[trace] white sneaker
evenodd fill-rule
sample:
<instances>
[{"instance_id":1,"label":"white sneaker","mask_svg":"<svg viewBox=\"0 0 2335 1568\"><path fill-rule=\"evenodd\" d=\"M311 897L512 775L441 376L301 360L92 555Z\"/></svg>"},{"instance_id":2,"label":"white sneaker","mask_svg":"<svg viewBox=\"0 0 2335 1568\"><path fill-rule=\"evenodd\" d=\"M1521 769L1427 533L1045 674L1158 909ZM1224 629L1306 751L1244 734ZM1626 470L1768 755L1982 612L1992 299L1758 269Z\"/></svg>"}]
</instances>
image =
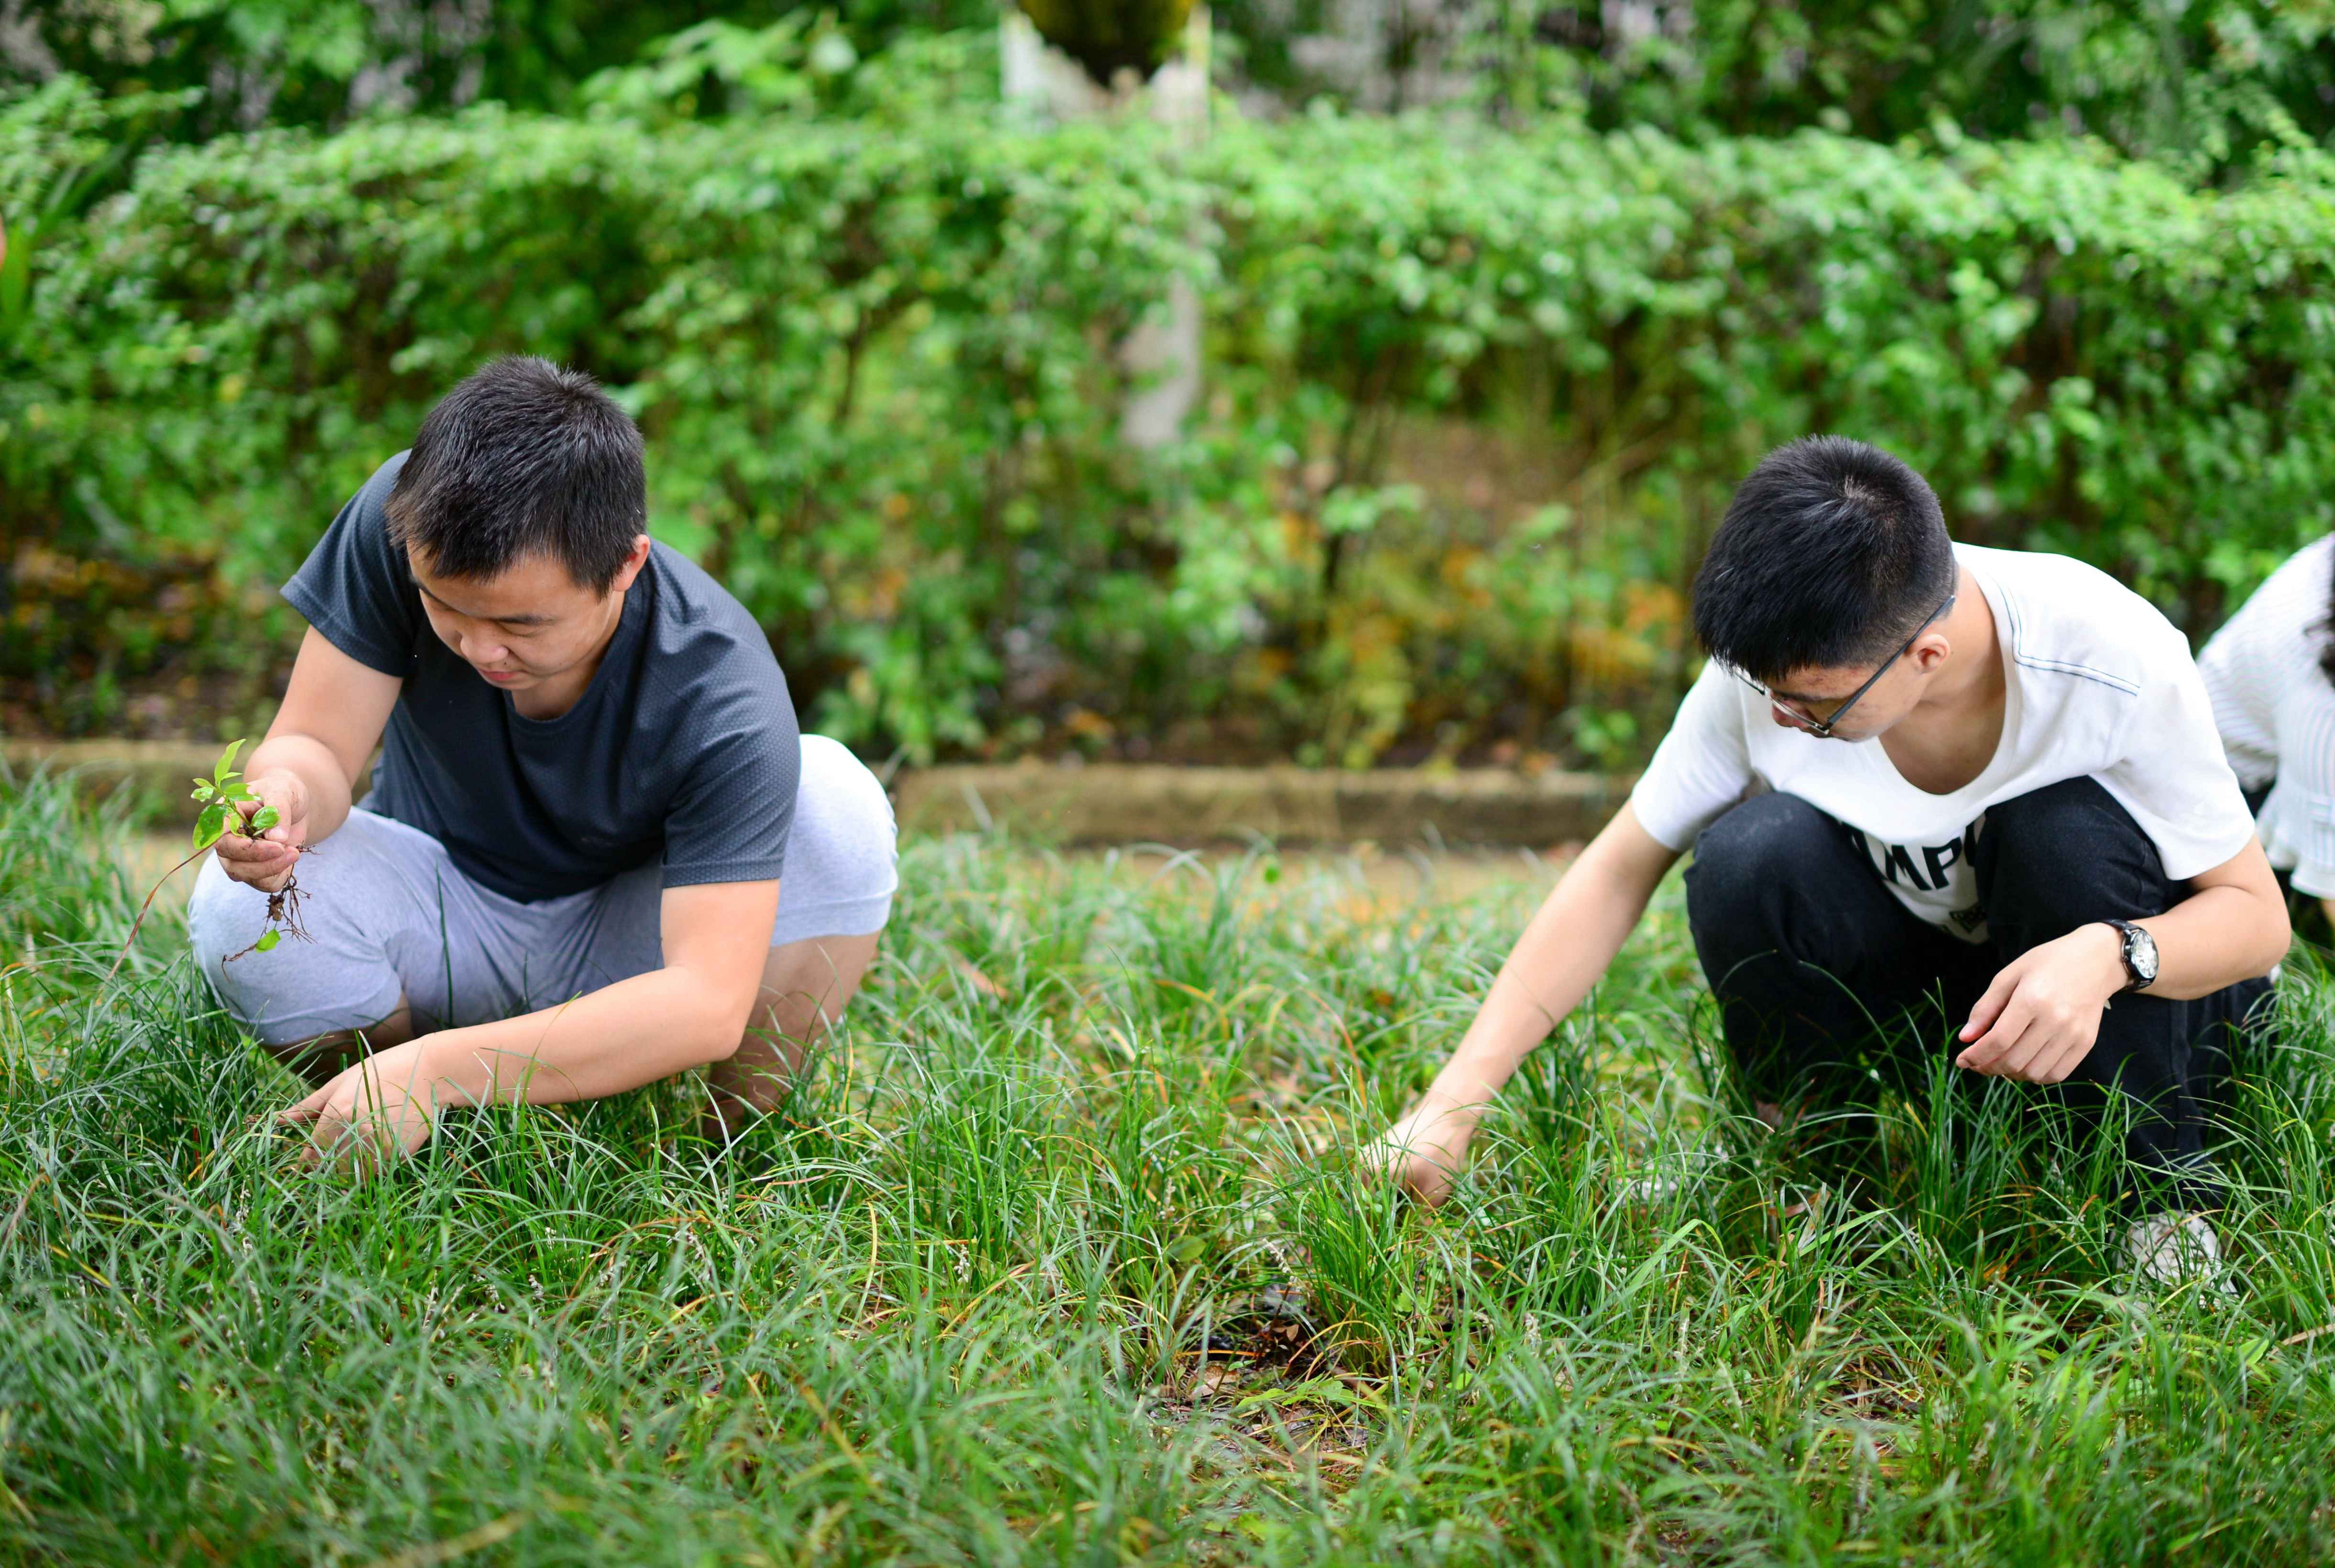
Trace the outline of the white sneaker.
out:
<instances>
[{"instance_id":1,"label":"white sneaker","mask_svg":"<svg viewBox=\"0 0 2335 1568\"><path fill-rule=\"evenodd\" d=\"M2223 1264L2218 1236L2209 1221L2198 1214L2167 1210L2146 1215L2129 1225L2126 1240L2127 1271L2148 1283L2162 1285L2177 1284L2194 1279L2203 1280L2210 1289L2223 1295L2237 1295L2238 1287Z\"/></svg>"}]
</instances>

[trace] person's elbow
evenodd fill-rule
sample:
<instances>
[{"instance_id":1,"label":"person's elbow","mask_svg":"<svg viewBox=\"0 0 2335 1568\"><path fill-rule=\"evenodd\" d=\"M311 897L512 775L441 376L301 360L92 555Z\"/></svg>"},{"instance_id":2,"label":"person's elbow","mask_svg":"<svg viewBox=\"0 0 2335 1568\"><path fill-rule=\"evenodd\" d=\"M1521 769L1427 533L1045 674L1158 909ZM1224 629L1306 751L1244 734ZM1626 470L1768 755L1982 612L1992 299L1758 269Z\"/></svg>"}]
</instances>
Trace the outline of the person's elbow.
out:
<instances>
[{"instance_id":1,"label":"person's elbow","mask_svg":"<svg viewBox=\"0 0 2335 1568\"><path fill-rule=\"evenodd\" d=\"M2212 889L2220 899L2237 894L2238 900L2218 905L2214 923L2224 932L2223 951L2230 955L2229 983L2267 975L2286 957L2292 942L2291 922L2285 895L2259 841L2249 840L2237 856L2192 885L2199 894Z\"/></svg>"},{"instance_id":2,"label":"person's elbow","mask_svg":"<svg viewBox=\"0 0 2335 1568\"><path fill-rule=\"evenodd\" d=\"M2294 936L2285 896L2264 862L2258 876L2248 876L2230 885L2228 891L2244 895L2242 905L2223 905L2219 919L2225 932L2228 984L2269 975L2287 956Z\"/></svg>"},{"instance_id":3,"label":"person's elbow","mask_svg":"<svg viewBox=\"0 0 2335 1568\"><path fill-rule=\"evenodd\" d=\"M759 974L742 984L684 970L668 971L683 979L686 990L678 1032L690 1042L687 1053L692 1066L709 1065L732 1058L740 1049L749 1027L759 992Z\"/></svg>"},{"instance_id":4,"label":"person's elbow","mask_svg":"<svg viewBox=\"0 0 2335 1568\"><path fill-rule=\"evenodd\" d=\"M1574 869L1584 877L1593 879L1635 913L1642 911L1662 880L1681 854L1652 837L1639 821L1633 804L1627 800L1585 849Z\"/></svg>"},{"instance_id":5,"label":"person's elbow","mask_svg":"<svg viewBox=\"0 0 2335 1568\"><path fill-rule=\"evenodd\" d=\"M740 1050L760 1000L771 927L779 900L779 883L774 879L758 883L688 884L666 889L661 908L665 981L657 1000L671 1011L654 1021L672 1043L671 1051L692 1065L706 1065L732 1058Z\"/></svg>"},{"instance_id":6,"label":"person's elbow","mask_svg":"<svg viewBox=\"0 0 2335 1568\"><path fill-rule=\"evenodd\" d=\"M2258 915L2253 924L2256 929L2248 977L2266 976L2284 960L2291 949L2293 938L2292 924L2286 900L2273 884L2268 895L2257 895Z\"/></svg>"}]
</instances>

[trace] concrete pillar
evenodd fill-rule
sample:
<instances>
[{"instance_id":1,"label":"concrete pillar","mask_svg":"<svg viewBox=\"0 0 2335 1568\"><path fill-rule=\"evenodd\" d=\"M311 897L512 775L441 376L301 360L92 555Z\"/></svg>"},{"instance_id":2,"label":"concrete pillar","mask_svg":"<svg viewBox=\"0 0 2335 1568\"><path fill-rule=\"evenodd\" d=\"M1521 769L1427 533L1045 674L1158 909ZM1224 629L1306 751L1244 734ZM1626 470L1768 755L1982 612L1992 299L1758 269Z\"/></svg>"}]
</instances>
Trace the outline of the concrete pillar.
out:
<instances>
[{"instance_id":1,"label":"concrete pillar","mask_svg":"<svg viewBox=\"0 0 2335 1568\"><path fill-rule=\"evenodd\" d=\"M1124 68L1109 86L1098 82L1079 63L1048 43L1020 10L1008 11L1001 22L1002 92L1009 111L1038 121L1070 121L1140 112L1170 129L1172 144L1180 150L1198 146L1206 134L1209 101L1210 16L1206 5L1193 7L1177 53L1144 82ZM1200 396L1202 303L1187 277L1170 278L1162 307L1129 334L1118 350L1122 366L1137 382L1121 411L1120 437L1136 450L1155 450L1174 441Z\"/></svg>"}]
</instances>

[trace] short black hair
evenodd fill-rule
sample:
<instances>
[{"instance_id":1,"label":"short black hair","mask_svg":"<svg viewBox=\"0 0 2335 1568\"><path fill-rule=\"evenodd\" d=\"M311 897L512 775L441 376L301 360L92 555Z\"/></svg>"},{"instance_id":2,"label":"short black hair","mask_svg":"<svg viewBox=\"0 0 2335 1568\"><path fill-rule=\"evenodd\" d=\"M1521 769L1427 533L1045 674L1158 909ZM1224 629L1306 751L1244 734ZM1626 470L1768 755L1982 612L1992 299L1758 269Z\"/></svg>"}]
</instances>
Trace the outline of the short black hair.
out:
<instances>
[{"instance_id":1,"label":"short black hair","mask_svg":"<svg viewBox=\"0 0 2335 1568\"><path fill-rule=\"evenodd\" d=\"M498 358L461 382L429 411L384 505L392 540L418 552L432 572L457 578L491 579L531 554L558 558L577 585L606 593L646 524L643 440L632 419L587 375L532 355Z\"/></svg>"},{"instance_id":2,"label":"short black hair","mask_svg":"<svg viewBox=\"0 0 2335 1568\"><path fill-rule=\"evenodd\" d=\"M1772 450L1739 486L1695 579L1692 607L1696 634L1712 658L1759 680L1776 682L1797 669L1869 664L1884 658L1937 611L1958 581L1958 568L1940 504L1926 481L1907 464L1873 445L1826 434L1799 440Z\"/></svg>"}]
</instances>

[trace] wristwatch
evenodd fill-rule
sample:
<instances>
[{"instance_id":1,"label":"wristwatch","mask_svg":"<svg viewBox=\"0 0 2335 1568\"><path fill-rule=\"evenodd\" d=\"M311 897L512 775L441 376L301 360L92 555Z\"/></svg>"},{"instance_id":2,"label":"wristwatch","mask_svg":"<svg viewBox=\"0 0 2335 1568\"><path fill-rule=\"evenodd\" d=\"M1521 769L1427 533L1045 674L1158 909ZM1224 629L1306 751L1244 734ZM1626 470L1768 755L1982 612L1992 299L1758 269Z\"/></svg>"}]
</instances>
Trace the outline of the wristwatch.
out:
<instances>
[{"instance_id":1,"label":"wristwatch","mask_svg":"<svg viewBox=\"0 0 2335 1568\"><path fill-rule=\"evenodd\" d=\"M2128 977L2127 982L2117 994L2144 989L2156 979L2159 970L2159 954L2155 940L2145 928L2127 921L2109 919L2105 922L2119 932L2122 941L2121 958Z\"/></svg>"}]
</instances>

